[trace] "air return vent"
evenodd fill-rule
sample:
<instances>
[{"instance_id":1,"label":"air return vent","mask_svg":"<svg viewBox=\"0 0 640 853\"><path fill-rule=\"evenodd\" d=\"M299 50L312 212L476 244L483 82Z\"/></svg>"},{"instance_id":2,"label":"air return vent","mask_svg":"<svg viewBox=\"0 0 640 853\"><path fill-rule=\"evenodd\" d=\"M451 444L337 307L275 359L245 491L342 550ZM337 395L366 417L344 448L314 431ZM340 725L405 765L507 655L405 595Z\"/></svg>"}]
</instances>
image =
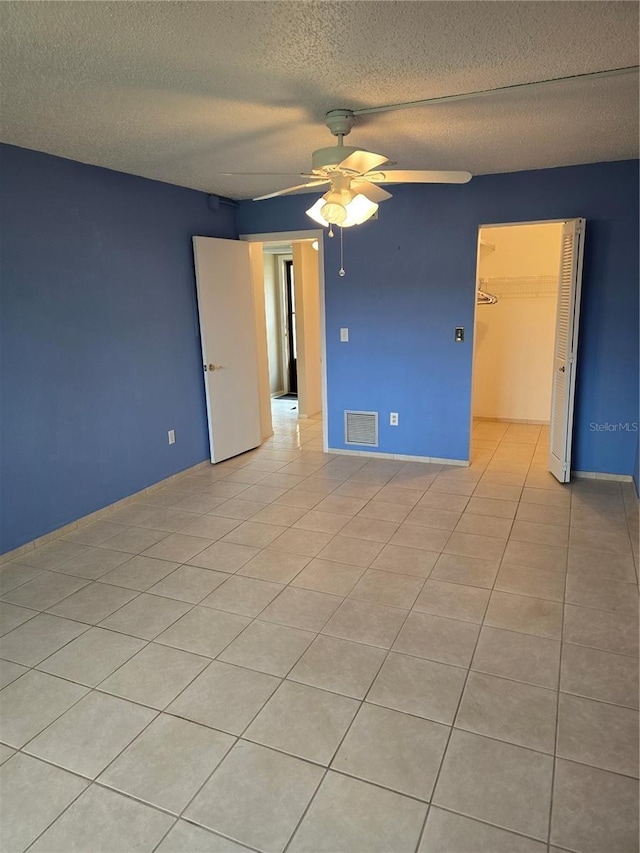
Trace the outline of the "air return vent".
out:
<instances>
[{"instance_id":1,"label":"air return vent","mask_svg":"<svg viewBox=\"0 0 640 853\"><path fill-rule=\"evenodd\" d=\"M354 445L378 446L378 412L345 411L345 444Z\"/></svg>"}]
</instances>

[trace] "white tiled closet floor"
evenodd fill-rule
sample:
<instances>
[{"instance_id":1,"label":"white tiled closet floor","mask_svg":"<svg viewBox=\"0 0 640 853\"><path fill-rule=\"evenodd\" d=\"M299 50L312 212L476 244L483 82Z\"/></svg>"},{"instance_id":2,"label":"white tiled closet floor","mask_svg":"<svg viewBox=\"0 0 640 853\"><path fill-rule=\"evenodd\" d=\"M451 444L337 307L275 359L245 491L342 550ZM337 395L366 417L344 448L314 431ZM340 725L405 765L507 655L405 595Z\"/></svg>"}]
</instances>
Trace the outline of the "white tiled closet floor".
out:
<instances>
[{"instance_id":1,"label":"white tiled closet floor","mask_svg":"<svg viewBox=\"0 0 640 853\"><path fill-rule=\"evenodd\" d=\"M636 568L637 502L631 485L582 479L561 487L546 471L546 430L538 426L481 422L474 427L474 463L467 468L322 453L320 420L295 421L294 401L274 402L276 436L259 449L179 480L91 524L1 565L1 777L1 850L83 853L264 851L268 853L553 853L636 853L638 845L638 617Z\"/></svg>"}]
</instances>

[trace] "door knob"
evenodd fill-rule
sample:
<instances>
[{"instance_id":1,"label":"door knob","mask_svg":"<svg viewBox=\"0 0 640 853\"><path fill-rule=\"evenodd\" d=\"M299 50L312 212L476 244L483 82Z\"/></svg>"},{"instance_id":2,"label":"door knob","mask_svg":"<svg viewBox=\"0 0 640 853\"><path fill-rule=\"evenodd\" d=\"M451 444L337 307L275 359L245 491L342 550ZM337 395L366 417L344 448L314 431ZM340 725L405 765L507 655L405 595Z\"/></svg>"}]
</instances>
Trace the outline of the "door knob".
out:
<instances>
[{"instance_id":1,"label":"door knob","mask_svg":"<svg viewBox=\"0 0 640 853\"><path fill-rule=\"evenodd\" d=\"M215 371L217 366L215 364L211 363L208 366L209 371Z\"/></svg>"},{"instance_id":2,"label":"door knob","mask_svg":"<svg viewBox=\"0 0 640 853\"><path fill-rule=\"evenodd\" d=\"M564 373L566 369L564 365L559 368L559 371Z\"/></svg>"}]
</instances>

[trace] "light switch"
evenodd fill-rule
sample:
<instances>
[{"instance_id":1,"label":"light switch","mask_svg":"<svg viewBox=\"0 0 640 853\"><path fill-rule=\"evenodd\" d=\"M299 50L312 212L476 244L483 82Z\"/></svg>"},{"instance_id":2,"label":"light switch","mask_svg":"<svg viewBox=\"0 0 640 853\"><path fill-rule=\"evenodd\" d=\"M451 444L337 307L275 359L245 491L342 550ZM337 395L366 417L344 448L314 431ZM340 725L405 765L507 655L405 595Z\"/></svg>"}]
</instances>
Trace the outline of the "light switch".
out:
<instances>
[{"instance_id":1,"label":"light switch","mask_svg":"<svg viewBox=\"0 0 640 853\"><path fill-rule=\"evenodd\" d=\"M464 342L464 327L456 327L455 330L455 342Z\"/></svg>"},{"instance_id":2,"label":"light switch","mask_svg":"<svg viewBox=\"0 0 640 853\"><path fill-rule=\"evenodd\" d=\"M349 329L347 328L341 328L340 331L340 341L343 342L348 342L349 340Z\"/></svg>"}]
</instances>

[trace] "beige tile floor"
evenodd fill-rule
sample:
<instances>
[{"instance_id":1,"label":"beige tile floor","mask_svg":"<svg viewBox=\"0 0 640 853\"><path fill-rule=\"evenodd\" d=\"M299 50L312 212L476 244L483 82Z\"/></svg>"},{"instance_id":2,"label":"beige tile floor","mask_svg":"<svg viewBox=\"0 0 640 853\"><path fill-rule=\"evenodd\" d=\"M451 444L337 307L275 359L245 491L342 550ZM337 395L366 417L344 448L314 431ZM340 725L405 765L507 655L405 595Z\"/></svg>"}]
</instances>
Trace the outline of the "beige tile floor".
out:
<instances>
[{"instance_id":1,"label":"beige tile floor","mask_svg":"<svg viewBox=\"0 0 640 853\"><path fill-rule=\"evenodd\" d=\"M183 479L92 524L1 566L1 849L90 853L233 851L305 853L626 853L638 850L637 727L638 697L637 500L628 484L581 480L562 487L546 472L546 430L540 426L478 422L473 429L473 464L466 468L322 454L320 420L296 421L292 401L274 402L276 433L262 448Z\"/></svg>"}]
</instances>

